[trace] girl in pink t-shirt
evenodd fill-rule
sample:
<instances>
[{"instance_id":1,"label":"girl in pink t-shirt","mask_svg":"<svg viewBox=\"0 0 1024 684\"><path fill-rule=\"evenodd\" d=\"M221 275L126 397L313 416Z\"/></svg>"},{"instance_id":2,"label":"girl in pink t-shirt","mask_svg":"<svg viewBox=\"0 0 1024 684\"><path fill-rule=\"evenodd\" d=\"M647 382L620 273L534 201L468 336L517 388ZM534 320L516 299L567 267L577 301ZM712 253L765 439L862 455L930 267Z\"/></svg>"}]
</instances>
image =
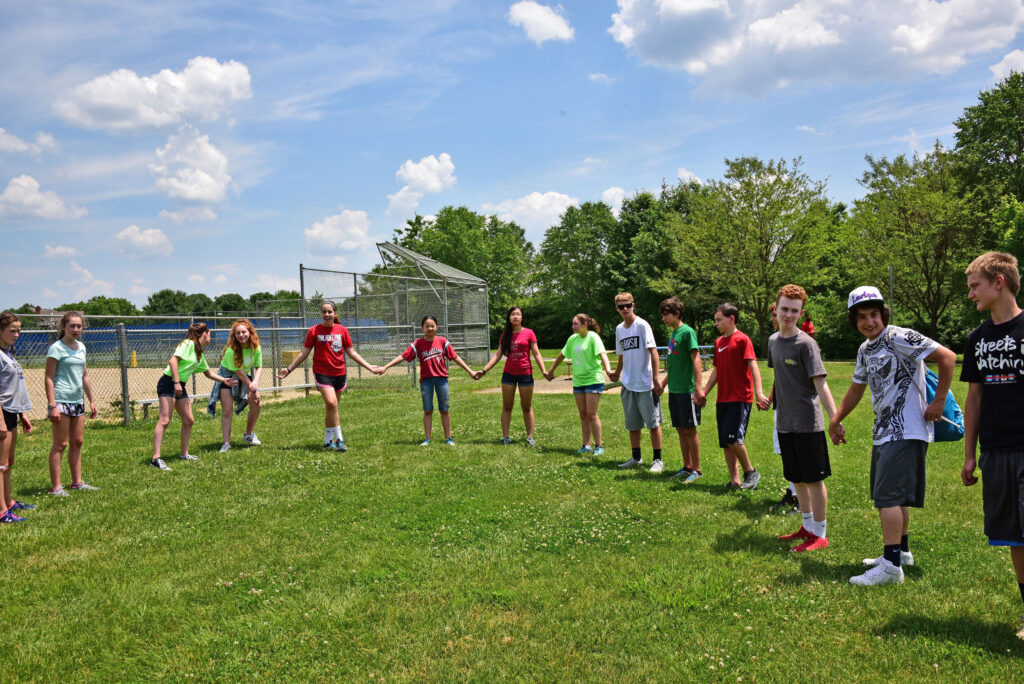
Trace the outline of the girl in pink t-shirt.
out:
<instances>
[{"instance_id":1,"label":"girl in pink t-shirt","mask_svg":"<svg viewBox=\"0 0 1024 684\"><path fill-rule=\"evenodd\" d=\"M533 331L523 326L523 313L521 307L513 306L507 313L504 331L499 341L498 349L481 371L482 376L498 363L502 356L507 357L501 381L502 397L501 425L503 445L511 444L510 431L511 417L517 385L519 389L520 401L527 435L526 442L531 447L536 446L533 436L535 420L532 404L534 382L531 355L536 359L542 374L546 375L546 368L538 347L537 339Z\"/></svg>"},{"instance_id":2,"label":"girl in pink t-shirt","mask_svg":"<svg viewBox=\"0 0 1024 684\"><path fill-rule=\"evenodd\" d=\"M449 407L449 390L447 361L452 360L461 367L474 379L479 379L482 373L474 372L457 354L448 340L437 334L438 325L435 317L429 315L423 318L421 324L424 335L412 343L400 354L375 372L382 374L399 362L419 360L421 397L424 414L423 419L425 439L419 446L429 446L432 430L433 400L436 393L447 446L454 446L451 430Z\"/></svg>"}]
</instances>

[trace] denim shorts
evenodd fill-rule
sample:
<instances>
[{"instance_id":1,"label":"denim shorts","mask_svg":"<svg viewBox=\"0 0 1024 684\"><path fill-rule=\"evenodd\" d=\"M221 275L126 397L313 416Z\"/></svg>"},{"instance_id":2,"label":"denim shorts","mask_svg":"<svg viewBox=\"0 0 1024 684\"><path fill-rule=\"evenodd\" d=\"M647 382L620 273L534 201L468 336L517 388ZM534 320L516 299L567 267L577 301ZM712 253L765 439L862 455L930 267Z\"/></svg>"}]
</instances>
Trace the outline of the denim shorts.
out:
<instances>
[{"instance_id":1,"label":"denim shorts","mask_svg":"<svg viewBox=\"0 0 1024 684\"><path fill-rule=\"evenodd\" d=\"M602 394L604 387L604 383L595 383L595 384L576 386L573 387L573 394Z\"/></svg>"},{"instance_id":2,"label":"denim shorts","mask_svg":"<svg viewBox=\"0 0 1024 684\"><path fill-rule=\"evenodd\" d=\"M534 378L532 374L526 374L520 375L504 372L502 373L501 384L503 385L534 386Z\"/></svg>"},{"instance_id":3,"label":"denim shorts","mask_svg":"<svg viewBox=\"0 0 1024 684\"><path fill-rule=\"evenodd\" d=\"M438 402L438 410L446 413L449 409L449 381L447 377L434 377L422 379L420 385L423 410L426 412L430 412L434 410L433 397L436 391Z\"/></svg>"},{"instance_id":4,"label":"denim shorts","mask_svg":"<svg viewBox=\"0 0 1024 684\"><path fill-rule=\"evenodd\" d=\"M157 386L157 397L169 397L178 400L184 400L188 398L188 394L186 388L187 382L181 382L182 395L176 396L174 388L174 382L172 377L165 374L160 377Z\"/></svg>"}]
</instances>

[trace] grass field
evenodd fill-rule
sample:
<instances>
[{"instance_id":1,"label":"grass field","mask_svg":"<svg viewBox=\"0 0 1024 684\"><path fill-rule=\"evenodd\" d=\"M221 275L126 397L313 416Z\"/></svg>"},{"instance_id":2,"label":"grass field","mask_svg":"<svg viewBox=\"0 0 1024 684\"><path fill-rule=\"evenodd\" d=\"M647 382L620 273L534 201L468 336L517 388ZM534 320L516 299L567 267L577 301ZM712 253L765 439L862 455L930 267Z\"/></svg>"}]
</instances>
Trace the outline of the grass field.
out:
<instances>
[{"instance_id":1,"label":"grass field","mask_svg":"<svg viewBox=\"0 0 1024 684\"><path fill-rule=\"evenodd\" d=\"M521 416L513 416L514 446L499 446L499 397L474 391L498 382L497 373L476 384L456 370L451 394L456 447L423 447L418 392L351 391L341 401L347 454L322 451L322 405L318 397L271 404L257 427L264 446L219 454L219 423L198 415L192 445L198 464L168 458L172 473L147 468L153 420L126 428L96 424L86 431L85 476L102 490L57 501L46 496L49 425L21 440L14 475L16 497L39 504L27 523L0 528L3 639L0 643L0 679L15 681L283 680L430 681L474 680L701 681L1022 681L1024 648L1012 629L1022 607L1005 549L988 548L982 534L980 489L961 486L962 443L931 446L927 507L912 517L911 542L916 561L903 585L862 589L847 584L864 557L881 554L881 536L867 488L871 413L867 398L847 422L850 444L831 450L829 549L795 556L775 536L795 529L799 518L765 515L783 487L779 458L771 453L770 413L754 413L747 441L764 480L754 493L725 493L725 464L716 443L713 409L700 427L705 477L689 487L643 471L620 472L614 464L629 457L618 397L606 397L601 407L607 453L601 461L578 456L578 418L570 395L537 395L538 451L523 446ZM837 401L847 388L853 364L828 364ZM666 432L666 475L681 467L678 442L672 430ZM166 434L165 457L176 453L177 421Z\"/></svg>"}]
</instances>

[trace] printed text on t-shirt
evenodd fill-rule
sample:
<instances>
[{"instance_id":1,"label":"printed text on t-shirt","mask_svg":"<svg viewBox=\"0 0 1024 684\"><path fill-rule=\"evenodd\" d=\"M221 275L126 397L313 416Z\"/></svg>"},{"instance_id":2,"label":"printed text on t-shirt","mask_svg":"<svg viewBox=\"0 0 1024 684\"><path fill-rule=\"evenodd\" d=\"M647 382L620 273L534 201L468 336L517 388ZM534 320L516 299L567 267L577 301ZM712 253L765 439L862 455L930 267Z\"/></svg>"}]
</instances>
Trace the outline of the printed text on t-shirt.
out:
<instances>
[{"instance_id":1,"label":"printed text on t-shirt","mask_svg":"<svg viewBox=\"0 0 1024 684\"><path fill-rule=\"evenodd\" d=\"M623 350L639 349L641 347L640 342L640 336L634 336L632 337L620 338L621 346Z\"/></svg>"},{"instance_id":2,"label":"printed text on t-shirt","mask_svg":"<svg viewBox=\"0 0 1024 684\"><path fill-rule=\"evenodd\" d=\"M1021 347L1019 342L1007 334L1004 338L996 341L987 341L983 338L976 343L974 348L977 366L978 370L1002 370L1011 369L1024 371L1024 358L1019 354L1010 354L1017 351Z\"/></svg>"}]
</instances>

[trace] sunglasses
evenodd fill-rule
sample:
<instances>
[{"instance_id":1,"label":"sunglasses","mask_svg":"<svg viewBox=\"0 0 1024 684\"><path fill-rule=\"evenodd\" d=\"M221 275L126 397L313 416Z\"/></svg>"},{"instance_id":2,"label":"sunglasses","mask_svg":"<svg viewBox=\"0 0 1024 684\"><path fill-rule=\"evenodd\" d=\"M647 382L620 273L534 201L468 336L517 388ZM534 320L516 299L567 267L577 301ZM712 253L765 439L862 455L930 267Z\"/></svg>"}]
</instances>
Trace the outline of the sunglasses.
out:
<instances>
[{"instance_id":1,"label":"sunglasses","mask_svg":"<svg viewBox=\"0 0 1024 684\"><path fill-rule=\"evenodd\" d=\"M633 308L634 304L632 303L622 303L616 305L619 310L628 310L632 308Z\"/></svg>"}]
</instances>

